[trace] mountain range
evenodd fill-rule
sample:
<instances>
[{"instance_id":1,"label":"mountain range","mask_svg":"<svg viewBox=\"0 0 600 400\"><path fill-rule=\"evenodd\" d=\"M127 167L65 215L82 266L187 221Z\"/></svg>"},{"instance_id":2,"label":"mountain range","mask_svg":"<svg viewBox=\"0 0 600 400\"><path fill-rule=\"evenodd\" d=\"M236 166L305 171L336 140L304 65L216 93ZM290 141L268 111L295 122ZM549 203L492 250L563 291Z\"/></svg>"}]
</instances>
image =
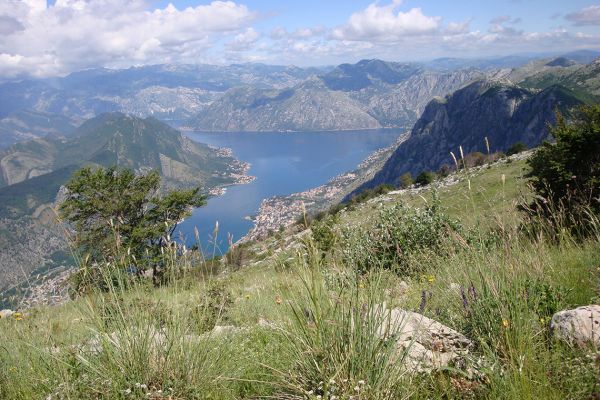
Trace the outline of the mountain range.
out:
<instances>
[{"instance_id":1,"label":"mountain range","mask_svg":"<svg viewBox=\"0 0 600 400\"><path fill-rule=\"evenodd\" d=\"M363 60L353 64L314 68L257 64L236 64L228 66L202 65L155 65L116 70L101 68L81 71L59 78L36 79L0 83L0 119L13 118L19 112L41 113L50 118L66 118L68 124L78 126L86 120L103 113L117 111L141 117L152 116L163 121L172 121L191 129L214 131L256 130L261 131L291 131L365 129L388 127L403 127L409 129L417 120L427 103L436 96L444 96L478 79L496 79L502 76L516 84L537 73L554 69L574 70L588 63L600 53L591 51L580 51L542 59L534 54L474 60L453 58L439 59L424 63L400 63L377 60ZM45 135L41 133L27 134L36 131L26 123L11 138L0 122L0 146L7 147L19 140ZM528 84L532 86L538 85L542 79L538 76Z\"/></svg>"}]
</instances>

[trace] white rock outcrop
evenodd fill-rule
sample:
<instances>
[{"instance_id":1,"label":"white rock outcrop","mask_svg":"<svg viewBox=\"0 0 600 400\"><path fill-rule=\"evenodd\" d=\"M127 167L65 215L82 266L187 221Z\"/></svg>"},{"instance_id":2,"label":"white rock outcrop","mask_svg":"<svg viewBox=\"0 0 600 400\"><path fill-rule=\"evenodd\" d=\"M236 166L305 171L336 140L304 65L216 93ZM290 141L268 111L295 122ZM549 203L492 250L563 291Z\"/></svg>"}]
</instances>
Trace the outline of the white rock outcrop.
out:
<instances>
[{"instance_id":1,"label":"white rock outcrop","mask_svg":"<svg viewBox=\"0 0 600 400\"><path fill-rule=\"evenodd\" d=\"M395 308L383 311L382 323L378 333L381 338L387 340L392 339L396 341L397 354L410 372L427 372L446 367L467 356L473 345L471 340L462 334L436 321L418 313Z\"/></svg>"},{"instance_id":2,"label":"white rock outcrop","mask_svg":"<svg viewBox=\"0 0 600 400\"><path fill-rule=\"evenodd\" d=\"M561 311L554 314L550 323L550 329L556 337L565 341L571 344L582 345L589 344L600 345L600 305L588 305L579 307L575 309Z\"/></svg>"}]
</instances>

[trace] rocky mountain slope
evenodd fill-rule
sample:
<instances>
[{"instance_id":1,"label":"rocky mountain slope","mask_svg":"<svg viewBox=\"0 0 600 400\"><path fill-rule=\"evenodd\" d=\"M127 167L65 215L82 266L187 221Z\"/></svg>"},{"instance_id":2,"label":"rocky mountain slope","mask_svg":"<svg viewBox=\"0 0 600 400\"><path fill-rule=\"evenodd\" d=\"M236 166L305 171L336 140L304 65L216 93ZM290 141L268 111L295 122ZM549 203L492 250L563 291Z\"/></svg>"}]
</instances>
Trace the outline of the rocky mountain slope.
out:
<instances>
[{"instance_id":1,"label":"rocky mountain slope","mask_svg":"<svg viewBox=\"0 0 600 400\"><path fill-rule=\"evenodd\" d=\"M596 102L600 100L600 58L589 64L581 64L571 63L566 60L555 59L561 62L560 68L545 68L529 75L523 78L519 83L521 86L533 89L544 89L553 85L561 85L571 90L582 100L588 102Z\"/></svg>"},{"instance_id":2,"label":"rocky mountain slope","mask_svg":"<svg viewBox=\"0 0 600 400\"><path fill-rule=\"evenodd\" d=\"M292 86L314 74L321 73L327 69L289 67L258 64L240 64L227 66L203 65L159 65L136 67L122 70L94 69L74 73L62 78L38 80L28 80L0 84L0 119L14 112L25 109L58 114L81 120L88 119L105 112L120 111L140 116L154 116L160 119L184 119L196 114L203 107L213 101L231 87L246 86L261 88L282 88Z\"/></svg>"},{"instance_id":3,"label":"rocky mountain slope","mask_svg":"<svg viewBox=\"0 0 600 400\"><path fill-rule=\"evenodd\" d=\"M70 119L61 115L51 114L26 110L19 110L0 120L0 149L7 148L16 143L21 141L48 136L52 137L69 136L75 131L76 127L74 122Z\"/></svg>"},{"instance_id":4,"label":"rocky mountain slope","mask_svg":"<svg viewBox=\"0 0 600 400\"><path fill-rule=\"evenodd\" d=\"M310 78L295 87L279 90L232 89L188 122L189 128L207 131L292 131L370 129L385 127L403 127L414 123L423 108L434 96L445 95L476 79L481 79L486 74L474 69L460 70L448 72L430 71L417 64L385 62L380 60L364 60L354 64L343 64L326 74Z\"/></svg>"},{"instance_id":5,"label":"rocky mountain slope","mask_svg":"<svg viewBox=\"0 0 600 400\"><path fill-rule=\"evenodd\" d=\"M214 186L228 181L218 176L228 170L232 157L224 157L215 150L186 138L177 131L153 118L142 119L119 113L107 113L86 122L79 127L70 139L59 139L45 138L19 143L0 154L0 187L15 184L34 177L58 171L64 168L90 163L105 166L116 165L137 170L150 169L158 169L171 187L180 183L194 183L202 185Z\"/></svg>"},{"instance_id":6,"label":"rocky mountain slope","mask_svg":"<svg viewBox=\"0 0 600 400\"><path fill-rule=\"evenodd\" d=\"M382 183L398 184L400 176L407 171L414 175L426 170L434 171L444 164L452 164L451 151L459 157L459 145L465 154L477 151L486 152L485 137L489 140L491 151L505 151L513 144L520 141L529 146L536 146L548 136L547 123L554 121L554 111L557 107L565 111L581 102L573 91L561 86L551 86L539 92L532 91L510 84L487 80L482 80L473 83L444 98L436 98L429 103L411 131L409 139L402 143L374 178L359 189L374 187Z\"/></svg>"},{"instance_id":7,"label":"rocky mountain slope","mask_svg":"<svg viewBox=\"0 0 600 400\"><path fill-rule=\"evenodd\" d=\"M232 89L188 123L191 128L206 131L300 131L323 130L372 129L381 127L380 123L365 111L360 103L341 92L329 90L319 79L313 78L293 88L281 90L264 90L245 88Z\"/></svg>"}]
</instances>

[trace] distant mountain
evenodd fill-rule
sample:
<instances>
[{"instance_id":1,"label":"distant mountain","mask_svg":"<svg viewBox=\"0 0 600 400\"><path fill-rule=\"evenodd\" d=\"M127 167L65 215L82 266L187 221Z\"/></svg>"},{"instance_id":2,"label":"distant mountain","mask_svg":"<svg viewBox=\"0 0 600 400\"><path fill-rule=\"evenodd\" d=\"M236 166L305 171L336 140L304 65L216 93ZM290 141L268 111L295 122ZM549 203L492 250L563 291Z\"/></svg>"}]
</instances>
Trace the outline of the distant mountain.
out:
<instances>
[{"instance_id":1,"label":"distant mountain","mask_svg":"<svg viewBox=\"0 0 600 400\"><path fill-rule=\"evenodd\" d=\"M177 131L153 118L142 119L119 113L108 113L89 120L76 129L72 138L64 139L42 138L19 143L0 154L0 199L0 215L10 215L8 207L19 212L30 211L57 193L60 186L65 183L72 171L84 165L116 166L142 171L154 169L160 172L165 187L197 186L213 187L234 182L231 173L242 173L242 166L230 156L208 146L191 141ZM18 193L26 196L29 200L19 205Z\"/></svg>"},{"instance_id":2,"label":"distant mountain","mask_svg":"<svg viewBox=\"0 0 600 400\"><path fill-rule=\"evenodd\" d=\"M579 50L575 51L569 52L560 56L577 62L579 63L587 64L592 62L600 57L600 51L590 50Z\"/></svg>"},{"instance_id":3,"label":"distant mountain","mask_svg":"<svg viewBox=\"0 0 600 400\"><path fill-rule=\"evenodd\" d=\"M534 89L544 89L553 85L561 85L573 91L582 101L591 102L595 102L600 101L600 58L590 64L572 64L561 66L563 68L557 68L543 69L539 71L535 71L522 78L518 83L524 87Z\"/></svg>"},{"instance_id":4,"label":"distant mountain","mask_svg":"<svg viewBox=\"0 0 600 400\"><path fill-rule=\"evenodd\" d=\"M559 57L552 60L545 64L546 66L553 67L568 67L579 64L575 61L564 57Z\"/></svg>"},{"instance_id":5,"label":"distant mountain","mask_svg":"<svg viewBox=\"0 0 600 400\"><path fill-rule=\"evenodd\" d=\"M188 123L193 129L207 131L305 131L328 130L367 129L381 128L380 123L365 110L360 103L352 99L343 92L331 91L316 77L293 88L281 90L264 90L245 88L230 89L221 99L216 101Z\"/></svg>"},{"instance_id":6,"label":"distant mountain","mask_svg":"<svg viewBox=\"0 0 600 400\"><path fill-rule=\"evenodd\" d=\"M9 147L18 142L30 139L45 137L67 137L73 134L76 128L75 123L70 119L61 115L51 114L27 110L20 110L0 120L0 149Z\"/></svg>"},{"instance_id":7,"label":"distant mountain","mask_svg":"<svg viewBox=\"0 0 600 400\"><path fill-rule=\"evenodd\" d=\"M458 156L459 145L463 148L465 154L476 151L486 152L484 137L488 138L492 151L505 151L513 144L520 141L529 146L536 146L548 136L547 123L554 121L554 108L567 110L581 103L574 92L562 86L551 86L539 92L535 92L510 84L503 84L496 81L482 80L473 83L444 98L435 99L430 102L413 128L408 139L402 143L374 178L357 190L357 192L383 183L398 184L400 176L408 171L414 176L424 170L435 171L444 164L452 165L451 151Z\"/></svg>"},{"instance_id":8,"label":"distant mountain","mask_svg":"<svg viewBox=\"0 0 600 400\"><path fill-rule=\"evenodd\" d=\"M160 119L183 119L194 115L205 106L209 104L227 90L234 87L247 86L258 88L283 88L295 85L312 75L329 71L325 68L304 68L258 64L237 64L228 66L202 65L155 65L116 70L102 68L86 70L71 74L65 77L39 80L29 80L0 84L0 118L24 109L57 114L84 120L106 112L119 111L141 116L153 116Z\"/></svg>"},{"instance_id":9,"label":"distant mountain","mask_svg":"<svg viewBox=\"0 0 600 400\"><path fill-rule=\"evenodd\" d=\"M354 64L342 64L326 74L312 77L293 87L279 90L262 90L246 88L231 89L224 95L187 122L188 128L205 131L305 131L328 130L368 129L384 127L406 127L413 124L425 105L435 96L445 95L474 80L484 78L485 74L474 69L445 72L428 71L417 65L386 62L379 60L364 60Z\"/></svg>"},{"instance_id":10,"label":"distant mountain","mask_svg":"<svg viewBox=\"0 0 600 400\"><path fill-rule=\"evenodd\" d=\"M321 76L321 79L329 89L336 91L356 91L379 84L397 85L414 75L422 71L422 68L416 64L388 62L376 59L371 60L362 60L355 64L342 64L337 67L327 74Z\"/></svg>"}]
</instances>

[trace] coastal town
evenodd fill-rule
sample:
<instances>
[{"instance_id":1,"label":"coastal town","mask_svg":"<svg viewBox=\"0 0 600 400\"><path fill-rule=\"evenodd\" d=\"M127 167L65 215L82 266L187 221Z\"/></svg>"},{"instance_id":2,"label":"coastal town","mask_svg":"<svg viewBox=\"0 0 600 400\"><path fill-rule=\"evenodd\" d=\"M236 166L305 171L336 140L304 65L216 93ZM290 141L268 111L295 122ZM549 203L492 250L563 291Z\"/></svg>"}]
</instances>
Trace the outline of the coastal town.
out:
<instances>
[{"instance_id":1,"label":"coastal town","mask_svg":"<svg viewBox=\"0 0 600 400\"><path fill-rule=\"evenodd\" d=\"M253 217L254 227L238 243L255 240L262 238L279 229L290 225L306 214L310 215L327 209L334 204L339 203L345 196L363 183L372 178L396 148L407 139L408 135L404 134L399 136L398 140L388 147L375 151L359 164L355 170L338 175L325 184L302 192L295 193L285 196L276 196L263 200L257 215Z\"/></svg>"}]
</instances>

